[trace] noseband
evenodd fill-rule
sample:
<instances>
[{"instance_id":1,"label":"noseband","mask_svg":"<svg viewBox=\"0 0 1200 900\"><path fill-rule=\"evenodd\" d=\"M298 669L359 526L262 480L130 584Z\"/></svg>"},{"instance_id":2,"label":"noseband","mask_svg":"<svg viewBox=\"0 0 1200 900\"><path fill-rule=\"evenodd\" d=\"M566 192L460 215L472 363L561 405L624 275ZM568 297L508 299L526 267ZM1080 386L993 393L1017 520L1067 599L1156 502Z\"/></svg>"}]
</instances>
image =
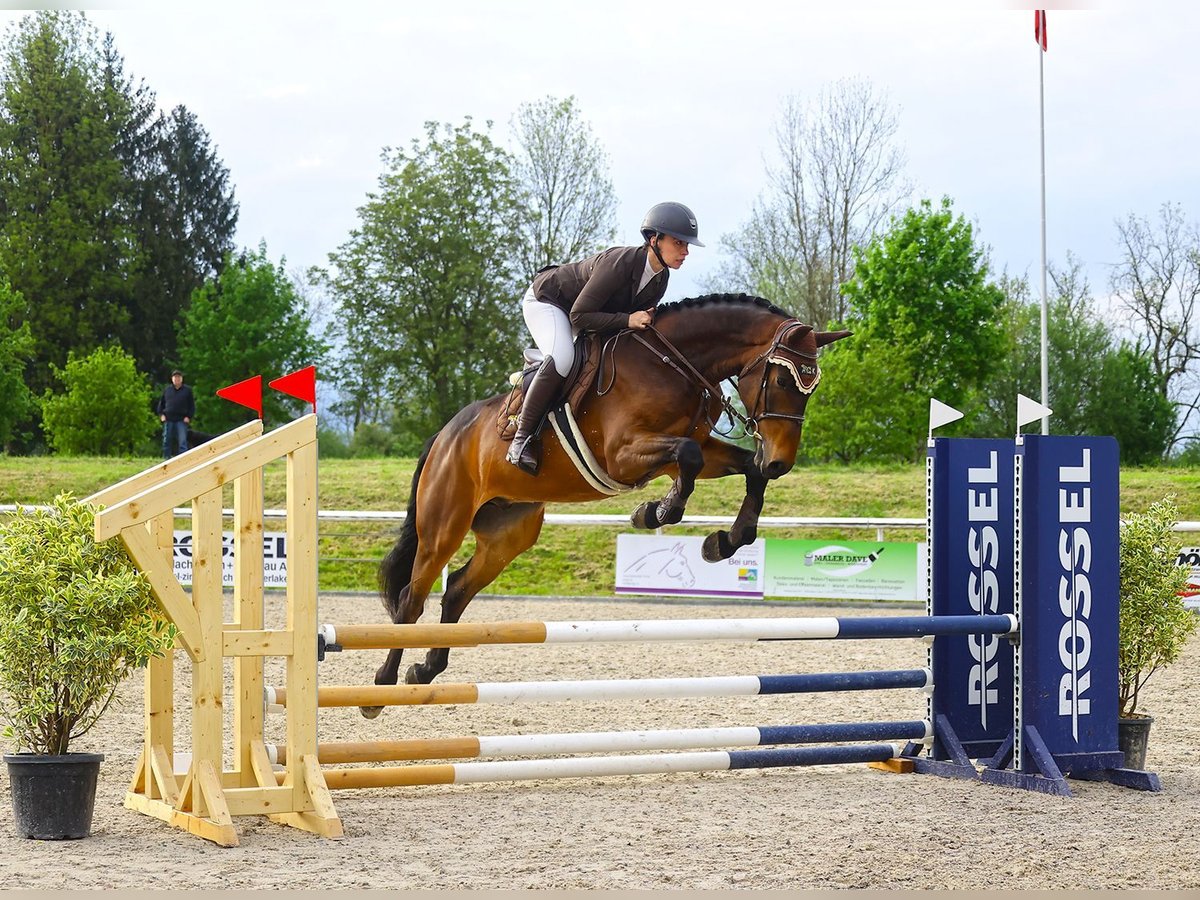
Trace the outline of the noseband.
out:
<instances>
[{"instance_id":1,"label":"noseband","mask_svg":"<svg viewBox=\"0 0 1200 900\"><path fill-rule=\"evenodd\" d=\"M745 423L746 432L757 438L757 423L762 420L773 418L803 423L805 416L771 411L768 407L769 374L771 364L780 365L790 372L800 392L810 396L820 381L821 372L815 361L818 356L799 351L787 346L783 342L794 329L807 326L797 320L792 319L780 324L769 348L744 367L738 375L739 383L757 367L762 365L762 375L755 406ZM782 354L790 354L793 359Z\"/></svg>"}]
</instances>

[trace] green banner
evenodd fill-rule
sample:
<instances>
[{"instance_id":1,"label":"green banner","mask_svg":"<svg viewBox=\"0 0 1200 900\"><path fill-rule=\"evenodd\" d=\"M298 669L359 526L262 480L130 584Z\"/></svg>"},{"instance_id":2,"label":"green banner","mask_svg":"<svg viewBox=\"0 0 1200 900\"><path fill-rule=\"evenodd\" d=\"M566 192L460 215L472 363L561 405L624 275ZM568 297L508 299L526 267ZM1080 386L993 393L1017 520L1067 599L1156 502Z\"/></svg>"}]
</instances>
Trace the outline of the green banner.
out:
<instances>
[{"instance_id":1,"label":"green banner","mask_svg":"<svg viewBox=\"0 0 1200 900\"><path fill-rule=\"evenodd\" d=\"M916 601L924 600L924 586L918 579L921 544L859 541L767 539L765 543L764 592L767 596Z\"/></svg>"}]
</instances>

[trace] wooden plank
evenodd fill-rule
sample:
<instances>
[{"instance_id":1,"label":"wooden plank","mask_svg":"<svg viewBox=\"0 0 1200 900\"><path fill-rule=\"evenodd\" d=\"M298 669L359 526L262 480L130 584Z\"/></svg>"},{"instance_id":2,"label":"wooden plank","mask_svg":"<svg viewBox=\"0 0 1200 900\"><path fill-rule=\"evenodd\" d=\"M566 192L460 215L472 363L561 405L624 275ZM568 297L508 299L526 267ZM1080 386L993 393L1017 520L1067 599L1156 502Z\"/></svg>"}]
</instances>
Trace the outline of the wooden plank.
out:
<instances>
[{"instance_id":1,"label":"wooden plank","mask_svg":"<svg viewBox=\"0 0 1200 900\"><path fill-rule=\"evenodd\" d=\"M156 747L163 747L169 761L174 755L174 644L158 656L151 658L147 666L144 684L144 712L145 718L144 743L149 760ZM174 514L168 512L154 518L147 526L151 541L164 565L173 571L174 535ZM151 798L163 798L157 783L152 778L147 785L146 795ZM168 765L165 770L171 771L172 766ZM179 641L178 635L174 643Z\"/></svg>"},{"instance_id":2,"label":"wooden plank","mask_svg":"<svg viewBox=\"0 0 1200 900\"><path fill-rule=\"evenodd\" d=\"M227 787L222 791L228 814L232 816L245 815L272 815L288 810L292 794L291 789L286 787Z\"/></svg>"},{"instance_id":3,"label":"wooden plank","mask_svg":"<svg viewBox=\"0 0 1200 900\"><path fill-rule=\"evenodd\" d=\"M178 804L180 794L178 784L173 771L173 762L165 747L157 745L152 748L150 759L152 779L155 785L157 796L167 803L173 806Z\"/></svg>"},{"instance_id":4,"label":"wooden plank","mask_svg":"<svg viewBox=\"0 0 1200 900\"><path fill-rule=\"evenodd\" d=\"M175 577L173 569L161 557L157 548L144 528L136 525L121 532L121 537L135 563L145 574L160 605L167 616L177 627L181 644L193 662L204 658L204 650L199 619L191 601Z\"/></svg>"},{"instance_id":5,"label":"wooden plank","mask_svg":"<svg viewBox=\"0 0 1200 900\"><path fill-rule=\"evenodd\" d=\"M234 448L151 487L103 511L96 516L96 540L103 540L115 535L125 528L145 521L188 500L217 488L299 448L316 444L316 416L310 414Z\"/></svg>"},{"instance_id":6,"label":"wooden plank","mask_svg":"<svg viewBox=\"0 0 1200 900\"><path fill-rule=\"evenodd\" d=\"M872 762L865 764L869 767L893 773L899 773L903 774L912 773L915 767L914 761L910 759L894 758L896 759Z\"/></svg>"},{"instance_id":7,"label":"wooden plank","mask_svg":"<svg viewBox=\"0 0 1200 900\"><path fill-rule=\"evenodd\" d=\"M196 497L193 502L192 597L200 628L200 641L206 652L204 657L194 662L192 668L192 735L193 769L207 762L219 772L223 766L223 727L224 683L223 658L217 650L222 644L224 605L222 566L223 551L221 489L217 488Z\"/></svg>"},{"instance_id":8,"label":"wooden plank","mask_svg":"<svg viewBox=\"0 0 1200 900\"><path fill-rule=\"evenodd\" d=\"M123 804L125 808L153 817L170 824L178 811L171 805L159 800L147 798L140 794L130 793L125 796Z\"/></svg>"},{"instance_id":9,"label":"wooden plank","mask_svg":"<svg viewBox=\"0 0 1200 900\"><path fill-rule=\"evenodd\" d=\"M220 455L236 446L262 434L263 424L261 420L254 420L161 463L84 498L81 502L88 504L111 506L144 491L155 484L173 477L205 461Z\"/></svg>"},{"instance_id":10,"label":"wooden plank","mask_svg":"<svg viewBox=\"0 0 1200 900\"><path fill-rule=\"evenodd\" d=\"M263 578L263 471L260 467L242 476L234 482L234 625L238 631L225 630L223 656L242 656L234 664L233 705L233 767L242 785L254 785L256 781L251 759L251 741L263 739L263 654L290 655L292 644L290 632L263 632L264 615ZM228 652L244 648L250 653Z\"/></svg>"},{"instance_id":11,"label":"wooden plank","mask_svg":"<svg viewBox=\"0 0 1200 900\"><path fill-rule=\"evenodd\" d=\"M278 782L262 739L250 741L250 762L255 778L255 782L260 786L275 786Z\"/></svg>"},{"instance_id":12,"label":"wooden plank","mask_svg":"<svg viewBox=\"0 0 1200 900\"><path fill-rule=\"evenodd\" d=\"M148 794L147 786L152 782L147 764L148 751L145 747L141 752L132 778L127 791L133 794Z\"/></svg>"},{"instance_id":13,"label":"wooden plank","mask_svg":"<svg viewBox=\"0 0 1200 900\"><path fill-rule=\"evenodd\" d=\"M290 631L271 631L265 630L239 631L226 629L222 635L223 653L224 657L262 657L266 656L281 657L290 656L293 651L293 637ZM246 692L238 691L238 695L251 699L255 692L251 690ZM260 684L257 694L261 708L262 689ZM235 685L237 676L237 669L235 669ZM261 659L257 666L261 667Z\"/></svg>"},{"instance_id":14,"label":"wooden plank","mask_svg":"<svg viewBox=\"0 0 1200 900\"><path fill-rule=\"evenodd\" d=\"M343 837L343 829L316 755L307 755L303 761L303 769L305 776L305 783L313 808L311 813L304 814L304 818L316 826L319 833L328 838L337 839Z\"/></svg>"},{"instance_id":15,"label":"wooden plank","mask_svg":"<svg viewBox=\"0 0 1200 900\"><path fill-rule=\"evenodd\" d=\"M316 639L317 617L317 508L318 498L316 441L288 453L286 497L288 515L286 530L288 553L287 606L286 627L293 635L293 654L287 658L286 685L295 702L287 712L288 782L295 792L292 810L298 813L312 810L313 801L306 789L302 760L306 756L317 757L317 652Z\"/></svg>"}]
</instances>

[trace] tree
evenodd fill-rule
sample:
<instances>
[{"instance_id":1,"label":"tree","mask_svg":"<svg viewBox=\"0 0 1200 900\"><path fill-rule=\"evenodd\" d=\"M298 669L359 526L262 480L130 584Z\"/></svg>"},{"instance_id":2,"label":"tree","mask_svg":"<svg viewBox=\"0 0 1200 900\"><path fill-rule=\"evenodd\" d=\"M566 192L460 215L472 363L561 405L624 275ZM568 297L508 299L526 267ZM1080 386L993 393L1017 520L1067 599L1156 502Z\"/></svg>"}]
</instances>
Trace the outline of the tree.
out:
<instances>
[{"instance_id":1,"label":"tree","mask_svg":"<svg viewBox=\"0 0 1200 900\"><path fill-rule=\"evenodd\" d=\"M282 260L277 266L268 259L265 243L260 243L257 252L246 251L227 259L220 275L197 290L181 320L178 342L180 366L191 383L197 399L197 420L203 422L205 431L225 431L249 419L254 413L215 398L215 390L258 374L269 380L310 365L321 365L326 346L312 334L309 315L285 273ZM263 392L264 420L278 423L290 419L300 410L300 403L274 391Z\"/></svg>"},{"instance_id":2,"label":"tree","mask_svg":"<svg viewBox=\"0 0 1200 900\"><path fill-rule=\"evenodd\" d=\"M775 130L778 165L768 168L768 191L754 204L749 221L738 232L721 237L723 248L732 258L719 271L716 281L733 282L732 286L765 296L796 309L800 318L819 327L846 320L849 307L840 287L853 276L855 248L866 244L911 190L903 178L904 156L894 144L898 121L885 96L878 95L867 80L841 80L823 89L814 101L806 102L789 95Z\"/></svg>"},{"instance_id":3,"label":"tree","mask_svg":"<svg viewBox=\"0 0 1200 900\"><path fill-rule=\"evenodd\" d=\"M617 202L608 173L608 156L596 139L589 124L581 117L573 96L562 100L550 96L520 106L513 122L518 148L514 163L514 174L527 198L526 215L522 218L519 254L519 273L526 282L543 266L578 260L599 251L616 239L614 220Z\"/></svg>"},{"instance_id":4,"label":"tree","mask_svg":"<svg viewBox=\"0 0 1200 900\"><path fill-rule=\"evenodd\" d=\"M121 163L114 151L120 137L97 75L101 67L95 32L80 13L44 11L21 20L4 45L0 78L0 264L14 288L28 298L27 316L36 352L27 373L35 393L49 386L51 364L62 365L71 349L86 351L120 337L129 320L125 292L135 264L129 249L134 243L124 212L126 194Z\"/></svg>"},{"instance_id":5,"label":"tree","mask_svg":"<svg viewBox=\"0 0 1200 900\"><path fill-rule=\"evenodd\" d=\"M227 172L210 148L204 129L183 106L164 118L151 89L127 74L111 33L101 39L82 13L51 11L26 16L8 35L0 55L0 264L15 288L29 299L28 322L36 346L26 374L37 392L49 386L51 364L61 365L71 350L81 354L116 340L132 354L142 371L164 373L175 352L175 323L194 290L214 273L231 246L236 213Z\"/></svg>"},{"instance_id":6,"label":"tree","mask_svg":"<svg viewBox=\"0 0 1200 900\"><path fill-rule=\"evenodd\" d=\"M1132 214L1117 226L1122 257L1112 276L1112 288L1117 301L1139 332L1136 345L1150 357L1160 394L1174 404L1177 415L1169 443L1173 447L1181 441L1184 433L1194 427L1193 416L1200 407L1200 374L1196 368L1200 355L1200 228L1187 221L1179 204L1163 204L1156 225Z\"/></svg>"},{"instance_id":7,"label":"tree","mask_svg":"<svg viewBox=\"0 0 1200 900\"><path fill-rule=\"evenodd\" d=\"M508 374L518 365L522 320L518 306L519 284L514 272L522 202L509 155L484 133L475 131L469 118L459 127L426 122L424 139L414 139L409 152L384 148L379 188L358 211L361 224L329 259L333 272L326 275L329 290L339 306L338 336L344 352L336 373L352 429L364 421L387 417L401 440L402 452L412 452L464 405L503 390Z\"/></svg>"},{"instance_id":8,"label":"tree","mask_svg":"<svg viewBox=\"0 0 1200 900\"><path fill-rule=\"evenodd\" d=\"M1121 446L1122 461L1127 464L1142 464L1159 460L1165 452L1173 417L1172 406L1158 394L1149 357L1134 347L1117 341L1109 324L1098 315L1094 298L1079 261L1069 252L1065 268L1048 267L1053 290L1047 305L1047 339L1048 401L1053 411L1051 431L1062 434L1114 435ZM1005 297L1000 316L1003 326L1003 347L994 370L965 406L981 410L971 418L970 433L977 436L1011 435L1016 431L1015 400L1017 393L1040 397L1040 308L1031 298L1028 280L1003 276L998 284Z\"/></svg>"},{"instance_id":9,"label":"tree","mask_svg":"<svg viewBox=\"0 0 1200 900\"><path fill-rule=\"evenodd\" d=\"M34 404L33 396L24 378L25 366L33 354L33 341L28 324L23 321L25 314L25 301L6 281L0 280L0 447L6 446L12 437L16 426L27 419Z\"/></svg>"},{"instance_id":10,"label":"tree","mask_svg":"<svg viewBox=\"0 0 1200 900\"><path fill-rule=\"evenodd\" d=\"M47 390L41 400L44 428L51 447L61 454L107 456L132 454L140 450L159 424L152 411L153 389L144 374L137 371L133 358L116 345L98 349L82 359L71 353L64 370L54 366L53 375L64 387L59 395Z\"/></svg>"},{"instance_id":11,"label":"tree","mask_svg":"<svg viewBox=\"0 0 1200 900\"><path fill-rule=\"evenodd\" d=\"M841 458L918 458L923 451L930 396L958 407L971 389L989 375L1003 346L997 317L1004 297L988 279L983 250L976 245L971 225L953 213L948 197L937 208L928 199L892 220L889 229L856 255L855 276L842 287L853 307L848 325L856 334L843 351L852 354L853 360L837 359L847 370L858 366L858 378L846 376L822 387L822 396L812 412L813 430L826 434L827 453ZM827 409L863 419L856 428L876 437L851 445L838 435L848 433L838 419L823 419Z\"/></svg>"},{"instance_id":12,"label":"tree","mask_svg":"<svg viewBox=\"0 0 1200 900\"><path fill-rule=\"evenodd\" d=\"M195 290L221 273L225 258L233 251L238 209L228 171L211 146L210 137L192 112L180 104L166 116L158 116L149 135L151 144L124 161L138 177L132 183L135 194L132 217L143 259L132 287L132 326L126 340L143 369L165 379L175 355L177 322Z\"/></svg>"}]
</instances>

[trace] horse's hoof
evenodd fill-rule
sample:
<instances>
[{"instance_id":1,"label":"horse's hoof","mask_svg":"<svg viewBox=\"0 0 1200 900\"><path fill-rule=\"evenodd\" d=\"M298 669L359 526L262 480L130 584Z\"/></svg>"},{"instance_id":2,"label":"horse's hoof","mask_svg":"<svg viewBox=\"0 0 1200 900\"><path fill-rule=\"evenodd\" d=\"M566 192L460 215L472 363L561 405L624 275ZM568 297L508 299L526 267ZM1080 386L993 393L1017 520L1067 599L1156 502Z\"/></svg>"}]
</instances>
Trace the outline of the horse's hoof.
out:
<instances>
[{"instance_id":1,"label":"horse's hoof","mask_svg":"<svg viewBox=\"0 0 1200 900\"><path fill-rule=\"evenodd\" d=\"M660 524L657 518L657 513L658 501L646 501L637 508L631 516L631 523L634 527L644 529L654 529L658 528Z\"/></svg>"},{"instance_id":2,"label":"horse's hoof","mask_svg":"<svg viewBox=\"0 0 1200 900\"><path fill-rule=\"evenodd\" d=\"M736 549L728 539L728 531L718 531L706 536L702 546L702 558L706 561L712 563L723 561L731 557Z\"/></svg>"},{"instance_id":3,"label":"horse's hoof","mask_svg":"<svg viewBox=\"0 0 1200 900\"><path fill-rule=\"evenodd\" d=\"M374 719L378 717L382 711L383 707L381 706L376 706L372 707L360 707L360 711L363 717L367 719Z\"/></svg>"}]
</instances>

